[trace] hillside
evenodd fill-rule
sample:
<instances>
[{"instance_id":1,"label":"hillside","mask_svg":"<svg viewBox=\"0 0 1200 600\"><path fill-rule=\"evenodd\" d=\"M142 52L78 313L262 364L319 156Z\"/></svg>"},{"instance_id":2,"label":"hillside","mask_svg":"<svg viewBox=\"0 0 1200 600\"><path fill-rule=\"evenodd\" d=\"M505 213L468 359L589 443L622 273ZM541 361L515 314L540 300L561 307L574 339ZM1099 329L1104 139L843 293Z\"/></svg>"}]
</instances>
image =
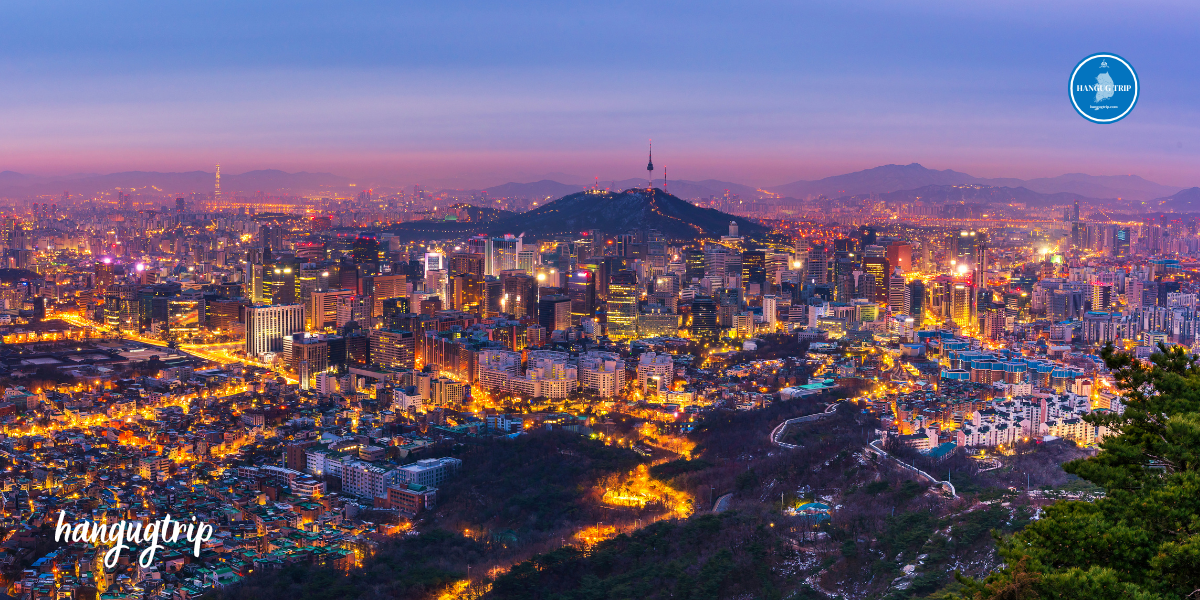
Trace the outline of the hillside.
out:
<instances>
[{"instance_id":1,"label":"hillside","mask_svg":"<svg viewBox=\"0 0 1200 600\"><path fill-rule=\"evenodd\" d=\"M917 163L906 165L886 165L852 173L828 177L813 181L798 181L772 188L770 190L789 197L800 198L823 195L831 198L874 193L885 193L900 190L913 189L931 185L959 185L973 182L975 178L970 175L950 170L936 170L928 169Z\"/></svg>"},{"instance_id":2,"label":"hillside","mask_svg":"<svg viewBox=\"0 0 1200 600\"><path fill-rule=\"evenodd\" d=\"M596 229L607 235L643 229L656 229L669 239L688 239L726 235L730 221L736 221L742 235L764 232L765 228L750 220L711 209L701 208L659 189L648 190L635 188L619 192L577 192L546 204L532 211L488 222L468 223L437 221L419 221L400 224L391 228L402 240L449 239L484 232L495 235L524 233L527 241Z\"/></svg>"},{"instance_id":3,"label":"hillside","mask_svg":"<svg viewBox=\"0 0 1200 600\"><path fill-rule=\"evenodd\" d=\"M503 227L495 227L493 233L525 233L527 237L539 238L592 229L597 229L606 234L621 233L641 229L657 229L669 239L688 239L700 236L719 236L727 233L729 221L736 221L742 234L762 232L763 227L749 220L710 209L701 208L657 188L649 191L635 188L619 192L583 192L569 195L502 223Z\"/></svg>"},{"instance_id":4,"label":"hillside","mask_svg":"<svg viewBox=\"0 0 1200 600\"><path fill-rule=\"evenodd\" d=\"M1097 176L1079 173L1071 173L1058 176L1025 180L1013 178L982 178L951 170L939 170L929 169L917 163L906 165L887 165L811 181L798 181L770 188L770 190L788 197L803 199L822 195L831 198L869 194L879 194L937 186L981 185L997 188L1022 188L1035 193L1050 195L1066 193L1091 198L1121 198L1125 200L1146 201L1176 192L1179 188L1158 184L1134 175Z\"/></svg>"},{"instance_id":5,"label":"hillside","mask_svg":"<svg viewBox=\"0 0 1200 600\"><path fill-rule=\"evenodd\" d=\"M1157 199L1147 204L1149 208L1156 210L1175 212L1200 212L1200 187L1191 187L1178 192L1170 196Z\"/></svg>"},{"instance_id":6,"label":"hillside","mask_svg":"<svg viewBox=\"0 0 1200 600\"><path fill-rule=\"evenodd\" d=\"M961 202L980 204L996 204L1023 203L1031 207L1035 206L1044 207L1070 204L1077 200L1083 203L1096 203L1102 200L1065 192L1047 194L1036 192L1023 187L997 187L974 184L966 185L930 185L919 188L892 192L878 195L881 199L891 202L913 202L918 200L935 204Z\"/></svg>"}]
</instances>

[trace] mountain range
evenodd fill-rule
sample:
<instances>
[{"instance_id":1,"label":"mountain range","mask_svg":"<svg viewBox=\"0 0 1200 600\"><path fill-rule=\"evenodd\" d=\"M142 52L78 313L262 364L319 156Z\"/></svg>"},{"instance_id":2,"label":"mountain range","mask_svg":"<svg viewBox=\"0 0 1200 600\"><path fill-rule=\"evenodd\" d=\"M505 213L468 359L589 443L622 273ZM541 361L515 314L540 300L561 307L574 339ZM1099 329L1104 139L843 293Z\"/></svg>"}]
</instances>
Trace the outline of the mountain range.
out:
<instances>
[{"instance_id":1,"label":"mountain range","mask_svg":"<svg viewBox=\"0 0 1200 600\"><path fill-rule=\"evenodd\" d=\"M750 220L711 209L698 207L660 189L631 188L621 192L601 191L579 192L567 195L530 211L491 222L417 221L392 226L391 230L403 239L446 239L472 233L505 234L525 234L527 239L542 239L565 234L575 234L594 229L608 235L644 229L657 229L668 239L692 239L698 237L718 237L727 233L730 221L736 222L741 235L760 233L766 228Z\"/></svg>"},{"instance_id":2,"label":"mountain range","mask_svg":"<svg viewBox=\"0 0 1200 600\"><path fill-rule=\"evenodd\" d=\"M935 170L915 163L906 165L891 164L816 180L803 180L764 189L785 199L837 198L869 194L885 194L934 186L984 185L999 188L1023 189L1052 197L1030 201L1034 204L1054 203L1056 194L1075 194L1088 199L1120 199L1144 203L1161 210L1192 206L1189 202L1171 200L1182 188L1159 184L1134 175L1097 176L1078 173L1025 180L1013 178L982 178L952 170ZM74 195L89 195L118 188L135 189L151 188L151 193L181 194L213 190L214 174L203 171L181 172L154 172L136 171L106 174L80 174L57 176L39 176L3 171L0 175L0 197L16 198L70 192ZM353 191L350 178L327 173L289 172L269 169L222 175L223 192L251 195L258 190L274 194L305 194ZM582 184L576 176L554 174L570 183L547 179L525 183L511 182L478 190L442 190L459 196L484 191L493 197L518 197L544 201L580 192L596 184L611 191L645 187L646 180L638 178ZM665 182L661 179L654 179L654 187L667 190L675 196L689 199L723 195L727 192L752 200L766 195L757 187L721 180L670 180Z\"/></svg>"},{"instance_id":3,"label":"mountain range","mask_svg":"<svg viewBox=\"0 0 1200 600\"><path fill-rule=\"evenodd\" d=\"M1096 176L1078 173L1067 174L1055 177L1024 180L1013 178L980 178L952 170L935 170L913 163L908 165L887 165L812 181L798 181L767 189L783 196L802 199L823 196L834 198L867 194L882 194L904 190L913 190L929 186L958 186L972 184L1004 188L1021 188L1041 194L1068 193L1094 199L1120 198L1128 200L1147 201L1179 192L1180 188L1158 184L1134 175Z\"/></svg>"},{"instance_id":4,"label":"mountain range","mask_svg":"<svg viewBox=\"0 0 1200 600\"><path fill-rule=\"evenodd\" d=\"M24 197L69 192L74 195L89 195L118 188L131 189L151 188L149 192L159 194L186 194L196 191L208 192L214 189L215 174L202 171L180 172L152 172L136 171L107 174L81 174L51 177L27 175L4 170L0 175L0 197ZM222 174L221 184L223 193L250 195L257 191L301 195L332 188L346 188L352 180L328 173L289 172L268 169L236 174Z\"/></svg>"}]
</instances>

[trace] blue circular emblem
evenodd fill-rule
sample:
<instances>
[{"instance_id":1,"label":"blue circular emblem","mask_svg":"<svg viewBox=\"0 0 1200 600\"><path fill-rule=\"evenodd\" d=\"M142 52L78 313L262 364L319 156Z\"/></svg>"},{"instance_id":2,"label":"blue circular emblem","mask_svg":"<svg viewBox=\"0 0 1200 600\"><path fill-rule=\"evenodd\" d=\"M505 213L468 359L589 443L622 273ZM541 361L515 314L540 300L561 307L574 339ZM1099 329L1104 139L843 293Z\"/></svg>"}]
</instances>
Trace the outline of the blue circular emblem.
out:
<instances>
[{"instance_id":1,"label":"blue circular emblem","mask_svg":"<svg viewBox=\"0 0 1200 600\"><path fill-rule=\"evenodd\" d=\"M1073 105L1079 114L1088 120L1097 123L1113 123L1127 116L1136 103L1139 93L1139 86L1136 73L1133 68L1126 60L1112 53L1096 53L1082 60L1075 68L1070 78L1070 94Z\"/></svg>"}]
</instances>

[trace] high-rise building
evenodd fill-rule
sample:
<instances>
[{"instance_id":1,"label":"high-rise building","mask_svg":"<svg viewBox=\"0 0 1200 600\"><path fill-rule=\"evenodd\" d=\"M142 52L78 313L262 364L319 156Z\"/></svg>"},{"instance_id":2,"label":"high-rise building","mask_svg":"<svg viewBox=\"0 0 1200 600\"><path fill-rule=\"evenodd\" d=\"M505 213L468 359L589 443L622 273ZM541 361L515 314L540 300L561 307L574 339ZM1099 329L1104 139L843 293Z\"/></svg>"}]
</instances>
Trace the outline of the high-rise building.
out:
<instances>
[{"instance_id":1,"label":"high-rise building","mask_svg":"<svg viewBox=\"0 0 1200 600\"><path fill-rule=\"evenodd\" d=\"M691 331L693 340L715 341L720 335L720 327L718 323L718 316L717 303L710 297L698 296L693 299L691 307L692 319Z\"/></svg>"},{"instance_id":2,"label":"high-rise building","mask_svg":"<svg viewBox=\"0 0 1200 600\"><path fill-rule=\"evenodd\" d=\"M457 252L450 255L448 261L448 269L451 275L455 275L465 273L473 274L482 279L485 274L483 255L474 253Z\"/></svg>"},{"instance_id":3,"label":"high-rise building","mask_svg":"<svg viewBox=\"0 0 1200 600\"><path fill-rule=\"evenodd\" d=\"M762 300L762 307L763 321L766 325L768 330L772 332L776 330L777 314L777 297L774 295L765 295Z\"/></svg>"},{"instance_id":4,"label":"high-rise building","mask_svg":"<svg viewBox=\"0 0 1200 600\"><path fill-rule=\"evenodd\" d=\"M410 331L387 329L375 329L370 332L370 358L371 362L385 367L410 369L414 368L416 351L414 333Z\"/></svg>"},{"instance_id":5,"label":"high-rise building","mask_svg":"<svg viewBox=\"0 0 1200 600\"><path fill-rule=\"evenodd\" d=\"M540 254L535 250L522 249L518 254L518 269L530 275L535 275L537 267L540 265Z\"/></svg>"},{"instance_id":6,"label":"high-rise building","mask_svg":"<svg viewBox=\"0 0 1200 600\"><path fill-rule=\"evenodd\" d=\"M918 327L922 326L926 307L925 288L924 282L917 278L908 284L909 291L908 293L910 305L909 313L914 319L914 325Z\"/></svg>"},{"instance_id":7,"label":"high-rise building","mask_svg":"<svg viewBox=\"0 0 1200 600\"><path fill-rule=\"evenodd\" d=\"M246 308L246 326L245 351L248 356L259 356L265 353L282 351L283 337L304 330L304 306L299 304L286 305L254 306Z\"/></svg>"},{"instance_id":8,"label":"high-rise building","mask_svg":"<svg viewBox=\"0 0 1200 600\"><path fill-rule=\"evenodd\" d=\"M889 275L888 282L888 307L891 312L895 314L911 314L911 303L908 285L903 276L900 267L896 267L893 273Z\"/></svg>"},{"instance_id":9,"label":"high-rise building","mask_svg":"<svg viewBox=\"0 0 1200 600\"><path fill-rule=\"evenodd\" d=\"M518 268L518 255L522 248L522 240L511 234L507 234L502 237L492 239L492 270L489 274L495 274L505 270L512 270Z\"/></svg>"},{"instance_id":10,"label":"high-rise building","mask_svg":"<svg viewBox=\"0 0 1200 600\"><path fill-rule=\"evenodd\" d=\"M355 240L352 245L352 256L357 263L374 263L380 261L380 245L374 234L360 234Z\"/></svg>"},{"instance_id":11,"label":"high-rise building","mask_svg":"<svg viewBox=\"0 0 1200 600\"><path fill-rule=\"evenodd\" d=\"M766 270L767 252L763 250L749 250L742 253L742 266L741 275L743 289L750 290L752 285L757 285L758 294L762 294L767 282L767 272Z\"/></svg>"},{"instance_id":12,"label":"high-rise building","mask_svg":"<svg viewBox=\"0 0 1200 600\"><path fill-rule=\"evenodd\" d=\"M871 256L863 259L864 278L867 279L864 287L869 295L859 294L860 296L876 302L886 302L888 293L887 280L888 275L891 271L889 261L884 257Z\"/></svg>"},{"instance_id":13,"label":"high-rise building","mask_svg":"<svg viewBox=\"0 0 1200 600\"><path fill-rule=\"evenodd\" d=\"M972 319L972 286L961 283L956 283L951 290L950 317L960 327L965 329L970 327Z\"/></svg>"},{"instance_id":14,"label":"high-rise building","mask_svg":"<svg viewBox=\"0 0 1200 600\"><path fill-rule=\"evenodd\" d=\"M567 329L571 326L572 316L571 312L572 302L571 298L565 295L542 295L538 301L538 315L539 323L547 333Z\"/></svg>"},{"instance_id":15,"label":"high-rise building","mask_svg":"<svg viewBox=\"0 0 1200 600\"><path fill-rule=\"evenodd\" d=\"M696 281L705 276L705 271L706 265L704 252L697 249L687 249L682 252L682 258L685 265L685 281L688 282Z\"/></svg>"},{"instance_id":16,"label":"high-rise building","mask_svg":"<svg viewBox=\"0 0 1200 600\"><path fill-rule=\"evenodd\" d=\"M813 284L824 284L828 282L827 276L828 264L828 255L824 246L817 245L810 247L808 252L806 277L804 283Z\"/></svg>"},{"instance_id":17,"label":"high-rise building","mask_svg":"<svg viewBox=\"0 0 1200 600\"><path fill-rule=\"evenodd\" d=\"M636 274L630 270L622 270L609 275L608 298L606 303L608 336L613 340L630 339L637 337L638 280Z\"/></svg>"},{"instance_id":18,"label":"high-rise building","mask_svg":"<svg viewBox=\"0 0 1200 600\"><path fill-rule=\"evenodd\" d=\"M500 312L513 315L518 318L525 317L537 317L537 279L521 270L501 272L500 277L501 291Z\"/></svg>"},{"instance_id":19,"label":"high-rise building","mask_svg":"<svg viewBox=\"0 0 1200 600\"><path fill-rule=\"evenodd\" d=\"M906 243L895 242L887 247L887 256L889 263L892 268L900 268L902 273L907 273L913 270L912 259L912 246Z\"/></svg>"},{"instance_id":20,"label":"high-rise building","mask_svg":"<svg viewBox=\"0 0 1200 600\"><path fill-rule=\"evenodd\" d=\"M354 290L339 289L317 292L313 292L310 297L310 301L307 312L308 327L314 330L319 330L338 326L338 304L340 298L348 298L356 296Z\"/></svg>"},{"instance_id":21,"label":"high-rise building","mask_svg":"<svg viewBox=\"0 0 1200 600\"><path fill-rule=\"evenodd\" d=\"M583 319L593 317L596 310L596 289L595 274L589 270L580 268L571 273L568 283L568 293L571 303L572 324L579 324Z\"/></svg>"}]
</instances>

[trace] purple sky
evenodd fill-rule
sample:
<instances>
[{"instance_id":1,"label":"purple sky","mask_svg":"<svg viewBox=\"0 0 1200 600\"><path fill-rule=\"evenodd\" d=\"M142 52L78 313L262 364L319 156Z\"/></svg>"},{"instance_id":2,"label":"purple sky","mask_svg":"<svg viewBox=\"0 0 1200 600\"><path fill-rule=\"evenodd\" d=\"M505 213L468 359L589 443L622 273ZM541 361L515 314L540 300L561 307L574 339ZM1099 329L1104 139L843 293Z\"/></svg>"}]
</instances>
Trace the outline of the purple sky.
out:
<instances>
[{"instance_id":1,"label":"purple sky","mask_svg":"<svg viewBox=\"0 0 1200 600\"><path fill-rule=\"evenodd\" d=\"M656 162L674 179L718 178L766 186L894 163L960 170L979 176L1039 177L1071 172L1138 175L1170 185L1198 185L1200 78L1196 77L1199 7L1194 3L1011 2L1005 3L582 2L508 3L480 2L124 2L87 5L50 1L1 5L0 170L45 174L134 170L210 170L216 161L230 174L258 168L327 171L372 180L470 187L547 177L620 179L644 175L645 140L655 138ZM1128 118L1114 125L1094 125L1076 115L1067 97L1067 77L1080 58L1100 50L1121 54L1136 67L1143 87L1138 105Z\"/></svg>"}]
</instances>

